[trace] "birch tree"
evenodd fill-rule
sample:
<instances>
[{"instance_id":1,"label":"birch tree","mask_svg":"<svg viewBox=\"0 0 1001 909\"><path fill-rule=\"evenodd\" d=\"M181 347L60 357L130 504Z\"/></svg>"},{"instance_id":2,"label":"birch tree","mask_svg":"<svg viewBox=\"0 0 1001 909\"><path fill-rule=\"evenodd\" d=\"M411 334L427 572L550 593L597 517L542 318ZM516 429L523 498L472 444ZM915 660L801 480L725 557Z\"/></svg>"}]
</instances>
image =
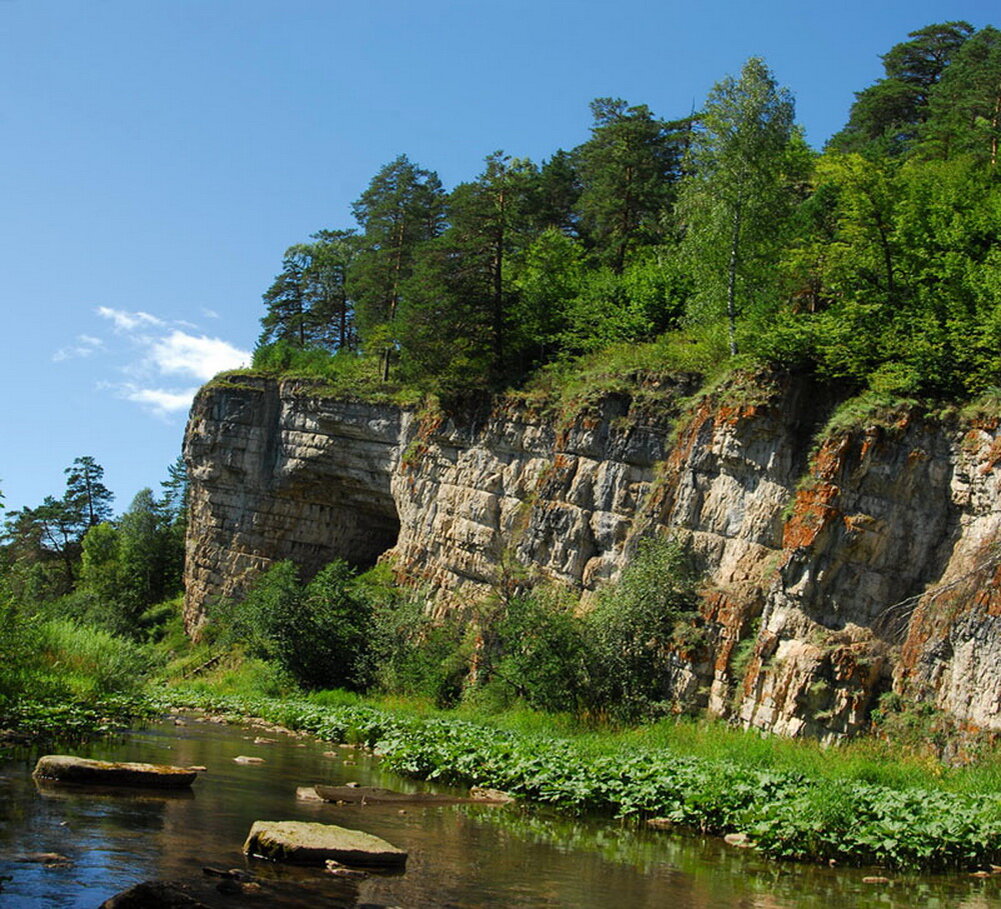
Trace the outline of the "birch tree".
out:
<instances>
[{"instance_id":1,"label":"birch tree","mask_svg":"<svg viewBox=\"0 0 1001 909\"><path fill-rule=\"evenodd\" d=\"M692 137L678 208L685 234L682 247L696 281L692 315L699 321L715 321L725 313L730 354L737 355L737 318L753 303L764 298L773 286L781 234L794 198L789 171L795 160L794 104L790 93L778 85L760 57L747 60L738 78L728 77L711 89Z\"/></svg>"}]
</instances>

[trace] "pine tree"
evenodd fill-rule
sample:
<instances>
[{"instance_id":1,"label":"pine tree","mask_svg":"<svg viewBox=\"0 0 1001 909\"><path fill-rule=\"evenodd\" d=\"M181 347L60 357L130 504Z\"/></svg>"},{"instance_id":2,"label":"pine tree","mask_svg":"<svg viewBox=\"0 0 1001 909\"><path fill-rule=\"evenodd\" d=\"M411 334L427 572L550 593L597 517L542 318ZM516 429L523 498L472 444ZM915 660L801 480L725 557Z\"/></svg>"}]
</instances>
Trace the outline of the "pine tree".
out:
<instances>
[{"instance_id":1,"label":"pine tree","mask_svg":"<svg viewBox=\"0 0 1001 909\"><path fill-rule=\"evenodd\" d=\"M400 304L403 285L413 272L415 252L419 245L440 235L444 227L445 195L436 173L418 167L402 155L378 172L352 209L362 231L360 250L350 272L347 289L357 306L358 329L367 348L382 347L383 377L388 379L390 361L397 343L393 326Z\"/></svg>"},{"instance_id":2,"label":"pine tree","mask_svg":"<svg viewBox=\"0 0 1001 909\"><path fill-rule=\"evenodd\" d=\"M511 257L527 243L530 237L526 215L538 171L528 160L510 159L499 151L487 157L485 169L475 181L459 185L449 197L449 227L442 237L420 248L414 277L406 286L406 300L401 311L401 338L409 372L411 376L440 372L476 387L501 383L510 366L509 323L515 291L510 279Z\"/></svg>"},{"instance_id":3,"label":"pine tree","mask_svg":"<svg viewBox=\"0 0 1001 909\"><path fill-rule=\"evenodd\" d=\"M594 120L591 139L575 151L581 184L579 206L582 226L600 261L618 274L622 272L630 251L638 245L656 242L663 237L664 218L674 199L677 181L681 172L682 149L687 123L667 124L655 118L646 105L629 106L622 99L600 98L590 103Z\"/></svg>"},{"instance_id":4,"label":"pine tree","mask_svg":"<svg viewBox=\"0 0 1001 909\"><path fill-rule=\"evenodd\" d=\"M83 456L75 459L72 465L64 471L67 478L66 485L65 503L68 509L79 513L86 527L93 526L108 519L111 514L111 503L114 497L103 483L104 470L91 456Z\"/></svg>"},{"instance_id":5,"label":"pine tree","mask_svg":"<svg viewBox=\"0 0 1001 909\"><path fill-rule=\"evenodd\" d=\"M922 132L921 153L931 157L949 158L961 154L969 154L992 167L996 165L1001 143L1001 31L989 26L978 32L964 44L930 95L928 122Z\"/></svg>"}]
</instances>

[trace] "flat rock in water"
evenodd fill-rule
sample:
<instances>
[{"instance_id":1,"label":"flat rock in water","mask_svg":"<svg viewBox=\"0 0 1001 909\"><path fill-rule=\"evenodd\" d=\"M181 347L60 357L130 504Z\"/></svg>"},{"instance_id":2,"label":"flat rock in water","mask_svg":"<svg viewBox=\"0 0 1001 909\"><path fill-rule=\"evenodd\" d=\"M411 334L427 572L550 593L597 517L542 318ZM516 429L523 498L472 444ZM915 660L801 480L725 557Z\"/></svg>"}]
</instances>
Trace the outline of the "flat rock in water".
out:
<instances>
[{"instance_id":1,"label":"flat rock in water","mask_svg":"<svg viewBox=\"0 0 1001 909\"><path fill-rule=\"evenodd\" d=\"M243 848L245 854L271 860L294 864L323 866L331 859L346 865L356 866L403 867L409 857L406 852L371 834L334 825L293 821L258 821L253 824Z\"/></svg>"},{"instance_id":2,"label":"flat rock in water","mask_svg":"<svg viewBox=\"0 0 1001 909\"><path fill-rule=\"evenodd\" d=\"M258 757L241 755L234 758L234 762L241 764L261 764L265 763L265 759Z\"/></svg>"},{"instance_id":3,"label":"flat rock in water","mask_svg":"<svg viewBox=\"0 0 1001 909\"><path fill-rule=\"evenodd\" d=\"M33 774L35 780L101 786L126 786L174 789L189 787L197 777L197 773L184 767L132 762L112 762L95 760L66 755L47 755L39 758Z\"/></svg>"},{"instance_id":4,"label":"flat rock in water","mask_svg":"<svg viewBox=\"0 0 1001 909\"><path fill-rule=\"evenodd\" d=\"M470 790L470 796L473 800L481 802L504 804L512 803L516 801L515 797L506 792L497 789L481 787L472 787Z\"/></svg>"},{"instance_id":5,"label":"flat rock in water","mask_svg":"<svg viewBox=\"0 0 1001 909\"><path fill-rule=\"evenodd\" d=\"M318 796L325 801L352 804L458 804L478 802L492 802L511 801L510 797L505 798L491 798L484 795L476 797L461 797L425 792L407 793L381 788L355 785L333 786L318 784L313 787Z\"/></svg>"}]
</instances>

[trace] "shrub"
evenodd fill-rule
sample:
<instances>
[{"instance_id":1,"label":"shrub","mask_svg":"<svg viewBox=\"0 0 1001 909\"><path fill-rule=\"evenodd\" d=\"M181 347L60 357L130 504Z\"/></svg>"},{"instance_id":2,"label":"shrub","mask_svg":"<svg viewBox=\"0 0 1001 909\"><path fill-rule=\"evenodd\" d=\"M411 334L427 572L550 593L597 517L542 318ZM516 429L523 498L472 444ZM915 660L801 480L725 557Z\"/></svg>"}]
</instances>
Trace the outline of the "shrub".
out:
<instances>
[{"instance_id":1,"label":"shrub","mask_svg":"<svg viewBox=\"0 0 1001 909\"><path fill-rule=\"evenodd\" d=\"M574 614L575 602L555 591L539 590L513 598L502 607L493 631L497 652L492 665L485 667L483 683L491 687L502 703L518 698L531 707L552 712L577 711L587 700L589 651L582 621Z\"/></svg>"},{"instance_id":2,"label":"shrub","mask_svg":"<svg viewBox=\"0 0 1001 909\"><path fill-rule=\"evenodd\" d=\"M33 680L43 665L38 624L30 620L14 605L0 602L0 710L17 701L23 693L30 688Z\"/></svg>"},{"instance_id":3,"label":"shrub","mask_svg":"<svg viewBox=\"0 0 1001 909\"><path fill-rule=\"evenodd\" d=\"M427 613L425 600L418 591L396 590L373 603L373 647L371 651L372 671L370 675L382 690L430 698L438 707L452 706L460 700L468 672L472 643L466 639L465 621L457 612L437 620Z\"/></svg>"},{"instance_id":4,"label":"shrub","mask_svg":"<svg viewBox=\"0 0 1001 909\"><path fill-rule=\"evenodd\" d=\"M697 604L696 579L683 545L675 538L655 537L643 541L636 556L623 572L620 582L603 592L596 607L587 617L587 632L593 647L591 666L592 691L590 695L593 705L605 708L625 718L662 713L669 709L671 696L672 652L669 646L677 623L695 612Z\"/></svg>"},{"instance_id":5,"label":"shrub","mask_svg":"<svg viewBox=\"0 0 1001 909\"><path fill-rule=\"evenodd\" d=\"M217 615L217 620L229 625L229 640L243 642L250 653L273 661L299 684L308 689L342 686L356 688L364 685L365 653L371 620L369 604L352 586L352 570L342 561L331 562L306 585L299 584L297 567L289 560L275 565L262 575L243 601L223 609Z\"/></svg>"}]
</instances>

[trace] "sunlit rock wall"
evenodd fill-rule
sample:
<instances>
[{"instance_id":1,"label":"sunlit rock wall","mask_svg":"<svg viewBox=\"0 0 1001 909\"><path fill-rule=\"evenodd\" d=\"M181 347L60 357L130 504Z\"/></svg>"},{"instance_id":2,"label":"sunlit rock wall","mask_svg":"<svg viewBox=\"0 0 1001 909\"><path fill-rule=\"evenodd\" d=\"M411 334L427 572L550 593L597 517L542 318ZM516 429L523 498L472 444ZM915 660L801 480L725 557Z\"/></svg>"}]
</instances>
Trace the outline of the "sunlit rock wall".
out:
<instances>
[{"instance_id":1,"label":"sunlit rock wall","mask_svg":"<svg viewBox=\"0 0 1001 909\"><path fill-rule=\"evenodd\" d=\"M996 421L929 420L903 415L873 427L816 438L835 401L807 381L758 377L692 400L691 381L663 379L567 409L510 398L488 410L451 416L335 399L310 383L238 377L203 388L193 408L184 447L192 476L185 621L194 631L214 599L239 594L260 569L290 557L311 573L336 556L365 566L385 554L405 577L422 583L442 610L468 603L516 571L590 591L618 575L645 534L669 531L688 539L705 574L700 620L676 655L673 682L678 710L705 708L778 733L837 737L864 729L876 698L888 689L932 702L972 728L1001 729L1001 603L996 578L1001 445Z\"/></svg>"}]
</instances>

